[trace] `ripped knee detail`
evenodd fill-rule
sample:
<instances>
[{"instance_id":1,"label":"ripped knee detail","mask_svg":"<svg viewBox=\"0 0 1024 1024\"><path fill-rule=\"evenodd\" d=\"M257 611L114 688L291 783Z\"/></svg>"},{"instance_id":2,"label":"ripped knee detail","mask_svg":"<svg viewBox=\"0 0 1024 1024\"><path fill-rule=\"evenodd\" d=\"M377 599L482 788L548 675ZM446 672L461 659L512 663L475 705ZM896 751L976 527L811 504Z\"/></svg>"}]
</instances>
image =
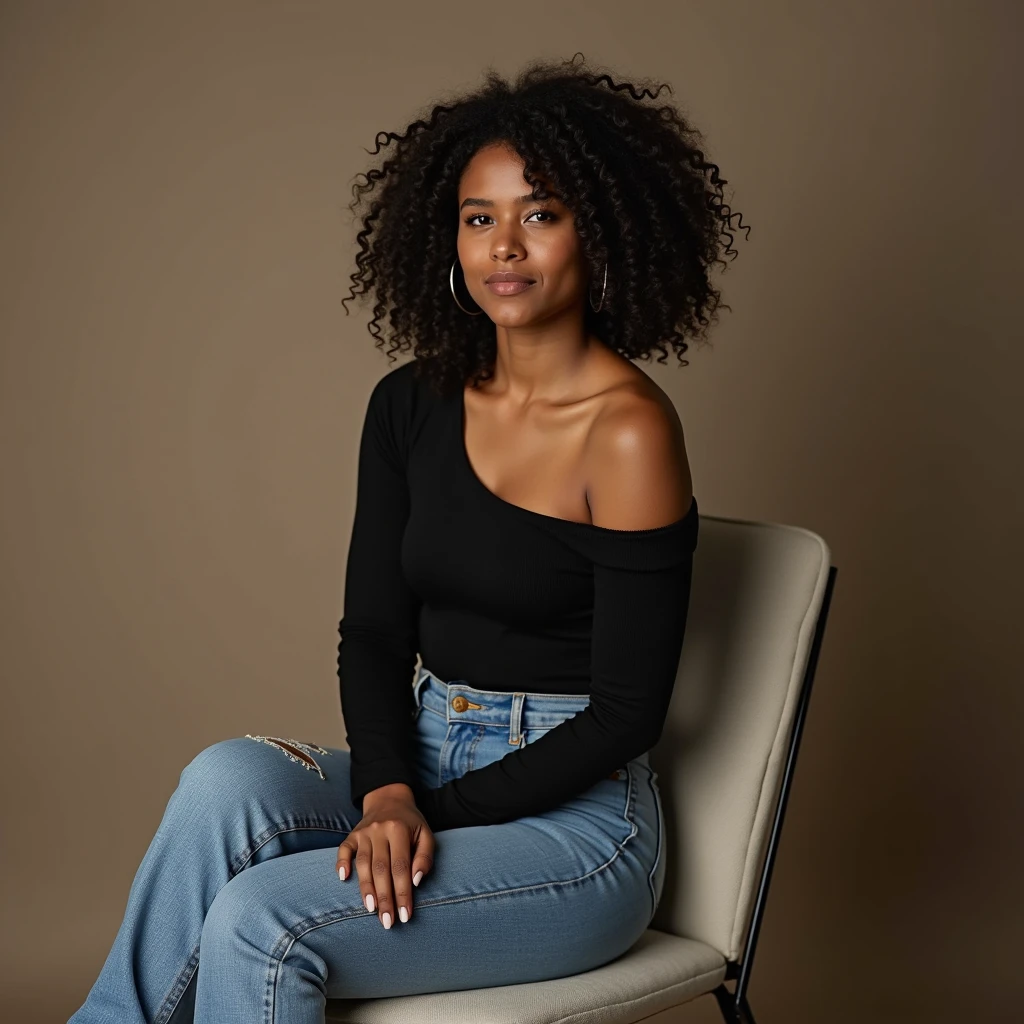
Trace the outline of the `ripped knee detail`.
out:
<instances>
[{"instance_id":1,"label":"ripped knee detail","mask_svg":"<svg viewBox=\"0 0 1024 1024\"><path fill-rule=\"evenodd\" d=\"M315 744L306 743L292 739L284 739L277 737L246 734L246 738L265 743L276 747L284 752L290 760L300 764L306 769L316 771L321 779L327 779L323 770L312 754L313 751L324 755L331 756L329 751Z\"/></svg>"}]
</instances>

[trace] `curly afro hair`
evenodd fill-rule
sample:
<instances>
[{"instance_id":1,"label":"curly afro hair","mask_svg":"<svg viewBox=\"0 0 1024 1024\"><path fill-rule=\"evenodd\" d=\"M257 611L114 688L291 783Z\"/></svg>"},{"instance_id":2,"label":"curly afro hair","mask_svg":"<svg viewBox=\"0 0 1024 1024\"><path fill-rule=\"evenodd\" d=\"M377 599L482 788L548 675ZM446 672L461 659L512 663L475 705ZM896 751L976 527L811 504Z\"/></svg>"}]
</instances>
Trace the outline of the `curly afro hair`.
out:
<instances>
[{"instance_id":1,"label":"curly afro hair","mask_svg":"<svg viewBox=\"0 0 1024 1024\"><path fill-rule=\"evenodd\" d=\"M572 213L592 281L602 281L607 264L607 287L598 313L584 302L585 330L628 359L648 360L656 350L663 364L670 344L684 366L687 334L700 339L715 316L721 295L709 281L709 267L719 259L720 248L733 258L731 220L734 215L749 235L749 226L723 202L724 179L698 146L704 139L673 106L652 104L662 90L616 83L608 73L591 73L575 56L568 63L531 62L511 85L490 69L483 87L446 105L434 105L427 118L414 121L404 135L380 131L373 155L395 142L395 150L353 186L353 214L363 196L382 183L363 219L352 289L342 304L373 289L377 293L369 332L383 345L380 323L386 313L393 333L387 355L412 348L422 373L442 395L492 377L498 336L490 318L466 316L453 301L448 276L457 252L459 182L465 166L479 149L492 142L510 145L524 161L524 177L538 200L549 194L535 173L540 170Z\"/></svg>"}]
</instances>

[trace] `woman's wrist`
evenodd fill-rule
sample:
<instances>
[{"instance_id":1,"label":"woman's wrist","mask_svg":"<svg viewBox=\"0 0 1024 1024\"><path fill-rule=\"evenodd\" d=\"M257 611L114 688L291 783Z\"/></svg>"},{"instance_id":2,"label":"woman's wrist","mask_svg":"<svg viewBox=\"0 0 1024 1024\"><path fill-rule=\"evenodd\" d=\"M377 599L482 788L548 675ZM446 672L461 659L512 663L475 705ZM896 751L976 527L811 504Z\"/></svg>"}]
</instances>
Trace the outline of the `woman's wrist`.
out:
<instances>
[{"instance_id":1,"label":"woman's wrist","mask_svg":"<svg viewBox=\"0 0 1024 1024\"><path fill-rule=\"evenodd\" d=\"M405 783L398 782L385 785L367 792L362 800L364 813L371 810L373 806L379 803L397 799L404 800L415 803L415 796L411 787Z\"/></svg>"}]
</instances>

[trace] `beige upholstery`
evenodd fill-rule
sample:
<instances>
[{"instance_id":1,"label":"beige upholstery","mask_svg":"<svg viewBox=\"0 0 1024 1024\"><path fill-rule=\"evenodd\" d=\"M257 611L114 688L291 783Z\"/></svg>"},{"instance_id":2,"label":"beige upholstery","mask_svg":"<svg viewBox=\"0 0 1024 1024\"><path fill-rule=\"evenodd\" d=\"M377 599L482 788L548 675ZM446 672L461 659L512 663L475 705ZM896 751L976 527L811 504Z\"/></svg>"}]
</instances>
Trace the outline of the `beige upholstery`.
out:
<instances>
[{"instance_id":1,"label":"beige upholstery","mask_svg":"<svg viewBox=\"0 0 1024 1024\"><path fill-rule=\"evenodd\" d=\"M326 1020L355 1024L629 1024L714 990L726 976L727 963L743 957L782 780L799 694L829 576L831 551L820 536L802 528L701 515L687 628L673 700L662 737L652 752L667 821L667 868L663 895L651 927L634 947L618 959L583 974L536 983L370 1000L329 1000Z\"/></svg>"},{"instance_id":2,"label":"beige upholstery","mask_svg":"<svg viewBox=\"0 0 1024 1024\"><path fill-rule=\"evenodd\" d=\"M704 944L649 929L626 955L585 974L536 983L368 1000L329 1000L326 1020L368 1024L551 1024L555 1021L592 1024L615 1024L638 1020L695 998L714 987L724 977L725 963L720 954Z\"/></svg>"}]
</instances>

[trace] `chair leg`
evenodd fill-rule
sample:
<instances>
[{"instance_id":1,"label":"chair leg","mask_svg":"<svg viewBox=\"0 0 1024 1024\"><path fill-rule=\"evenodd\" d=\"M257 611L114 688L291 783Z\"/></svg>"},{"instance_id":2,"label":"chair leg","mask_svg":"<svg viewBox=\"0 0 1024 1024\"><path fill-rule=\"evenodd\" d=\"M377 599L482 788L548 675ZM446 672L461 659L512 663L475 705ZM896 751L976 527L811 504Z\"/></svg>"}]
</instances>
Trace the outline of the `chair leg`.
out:
<instances>
[{"instance_id":1,"label":"chair leg","mask_svg":"<svg viewBox=\"0 0 1024 1024\"><path fill-rule=\"evenodd\" d=\"M715 996L725 1024L740 1024L733 996L724 985L720 985L713 990L713 995Z\"/></svg>"},{"instance_id":2,"label":"chair leg","mask_svg":"<svg viewBox=\"0 0 1024 1024\"><path fill-rule=\"evenodd\" d=\"M756 1024L756 1021L746 998L744 996L741 1001L740 1010L740 1014L741 1024Z\"/></svg>"},{"instance_id":3,"label":"chair leg","mask_svg":"<svg viewBox=\"0 0 1024 1024\"><path fill-rule=\"evenodd\" d=\"M720 985L712 991L717 1000L719 1008L726 1024L757 1024L752 1011L745 995L737 1003L735 994L730 992L724 985Z\"/></svg>"}]
</instances>

